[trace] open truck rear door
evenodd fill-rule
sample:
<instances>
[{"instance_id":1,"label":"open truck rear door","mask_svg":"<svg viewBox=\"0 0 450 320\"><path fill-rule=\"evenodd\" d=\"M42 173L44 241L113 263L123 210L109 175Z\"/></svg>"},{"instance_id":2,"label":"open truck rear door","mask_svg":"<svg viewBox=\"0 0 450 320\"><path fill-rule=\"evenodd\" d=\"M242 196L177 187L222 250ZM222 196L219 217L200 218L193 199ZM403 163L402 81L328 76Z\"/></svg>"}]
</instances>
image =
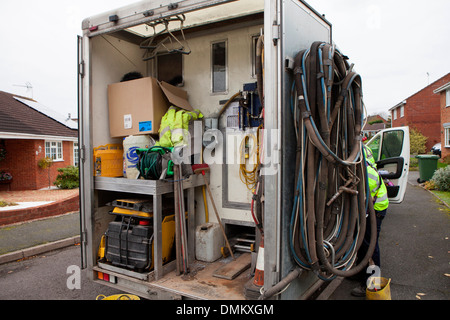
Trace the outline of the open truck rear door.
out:
<instances>
[{"instance_id":1,"label":"open truck rear door","mask_svg":"<svg viewBox=\"0 0 450 320\"><path fill-rule=\"evenodd\" d=\"M388 185L387 187L389 202L397 204L402 202L405 194L407 183L409 167L410 148L409 131L409 127L397 127L395 128L385 129L376 134L366 145L371 149L380 174L385 181L389 180L394 185Z\"/></svg>"}]
</instances>

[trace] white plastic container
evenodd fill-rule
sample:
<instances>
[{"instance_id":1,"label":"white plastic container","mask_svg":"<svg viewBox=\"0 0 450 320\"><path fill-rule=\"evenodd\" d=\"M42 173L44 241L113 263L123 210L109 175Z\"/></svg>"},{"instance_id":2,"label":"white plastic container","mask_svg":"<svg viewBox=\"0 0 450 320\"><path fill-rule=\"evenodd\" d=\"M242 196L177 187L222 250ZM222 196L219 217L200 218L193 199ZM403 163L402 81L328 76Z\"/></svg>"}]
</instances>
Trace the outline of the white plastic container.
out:
<instances>
[{"instance_id":1,"label":"white plastic container","mask_svg":"<svg viewBox=\"0 0 450 320\"><path fill-rule=\"evenodd\" d=\"M155 144L155 140L151 136L147 135L138 135L134 136L132 135L127 137L123 141L123 151L124 173L124 177L127 177L129 179L135 179L138 177L139 173L136 166L139 159L135 149L142 148L150 148Z\"/></svg>"},{"instance_id":2,"label":"white plastic container","mask_svg":"<svg viewBox=\"0 0 450 320\"><path fill-rule=\"evenodd\" d=\"M196 240L195 245L196 255L196 259L201 261L208 262L212 262L218 259L222 256L221 251L221 247L223 247L225 242L223 235L220 228L220 224L216 223L209 222L196 227Z\"/></svg>"}]
</instances>

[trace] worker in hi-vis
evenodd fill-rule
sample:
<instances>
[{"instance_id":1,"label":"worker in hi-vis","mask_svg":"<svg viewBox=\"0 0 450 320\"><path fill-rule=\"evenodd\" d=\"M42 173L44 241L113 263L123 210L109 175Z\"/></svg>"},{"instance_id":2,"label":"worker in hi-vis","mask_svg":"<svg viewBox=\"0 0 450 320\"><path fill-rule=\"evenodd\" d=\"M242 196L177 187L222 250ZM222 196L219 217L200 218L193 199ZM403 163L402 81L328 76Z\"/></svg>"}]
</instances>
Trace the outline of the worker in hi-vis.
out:
<instances>
[{"instance_id":1,"label":"worker in hi-vis","mask_svg":"<svg viewBox=\"0 0 450 320\"><path fill-rule=\"evenodd\" d=\"M368 179L370 191L373 201L374 209L376 216L377 230L376 245L372 256L368 264L373 264L380 268L381 264L380 259L380 250L378 240L381 228L381 224L386 214L389 203L387 189L383 181L376 168L375 160L369 147L363 145L364 154L366 159ZM367 280L370 275L365 268L355 277L361 281L360 285L352 290L351 294L355 296L364 297L366 293ZM358 256L361 260L365 255L368 249L371 235L370 220L367 216L367 226L363 242L358 252Z\"/></svg>"}]
</instances>

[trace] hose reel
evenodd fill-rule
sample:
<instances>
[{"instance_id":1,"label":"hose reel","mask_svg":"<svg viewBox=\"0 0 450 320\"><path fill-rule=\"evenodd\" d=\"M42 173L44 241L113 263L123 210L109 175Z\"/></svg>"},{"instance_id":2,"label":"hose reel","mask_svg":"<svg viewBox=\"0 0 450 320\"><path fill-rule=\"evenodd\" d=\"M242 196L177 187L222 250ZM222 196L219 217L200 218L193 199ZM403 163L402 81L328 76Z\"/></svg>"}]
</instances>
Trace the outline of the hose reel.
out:
<instances>
[{"instance_id":1,"label":"hose reel","mask_svg":"<svg viewBox=\"0 0 450 320\"><path fill-rule=\"evenodd\" d=\"M173 162L171 159L171 155L172 149L158 146L154 146L150 148L138 148L136 151L139 157L137 164L137 168L139 172L139 177L143 177L144 179L157 180L162 179L167 176L173 176Z\"/></svg>"}]
</instances>

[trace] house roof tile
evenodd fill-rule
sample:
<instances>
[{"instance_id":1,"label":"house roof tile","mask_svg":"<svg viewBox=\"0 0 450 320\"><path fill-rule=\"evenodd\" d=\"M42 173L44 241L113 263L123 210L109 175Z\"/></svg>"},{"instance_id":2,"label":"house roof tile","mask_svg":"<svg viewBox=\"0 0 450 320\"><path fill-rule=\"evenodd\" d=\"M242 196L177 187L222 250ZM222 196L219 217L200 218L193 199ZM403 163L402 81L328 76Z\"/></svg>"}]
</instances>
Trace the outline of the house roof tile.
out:
<instances>
[{"instance_id":1,"label":"house roof tile","mask_svg":"<svg viewBox=\"0 0 450 320\"><path fill-rule=\"evenodd\" d=\"M69 137L73 138L78 136L77 130L57 120L50 115L46 114L35 109L26 104L27 100L32 104L38 103L36 101L22 97L18 97L12 94L6 92L0 91L0 132L11 133L36 135Z\"/></svg>"}]
</instances>

